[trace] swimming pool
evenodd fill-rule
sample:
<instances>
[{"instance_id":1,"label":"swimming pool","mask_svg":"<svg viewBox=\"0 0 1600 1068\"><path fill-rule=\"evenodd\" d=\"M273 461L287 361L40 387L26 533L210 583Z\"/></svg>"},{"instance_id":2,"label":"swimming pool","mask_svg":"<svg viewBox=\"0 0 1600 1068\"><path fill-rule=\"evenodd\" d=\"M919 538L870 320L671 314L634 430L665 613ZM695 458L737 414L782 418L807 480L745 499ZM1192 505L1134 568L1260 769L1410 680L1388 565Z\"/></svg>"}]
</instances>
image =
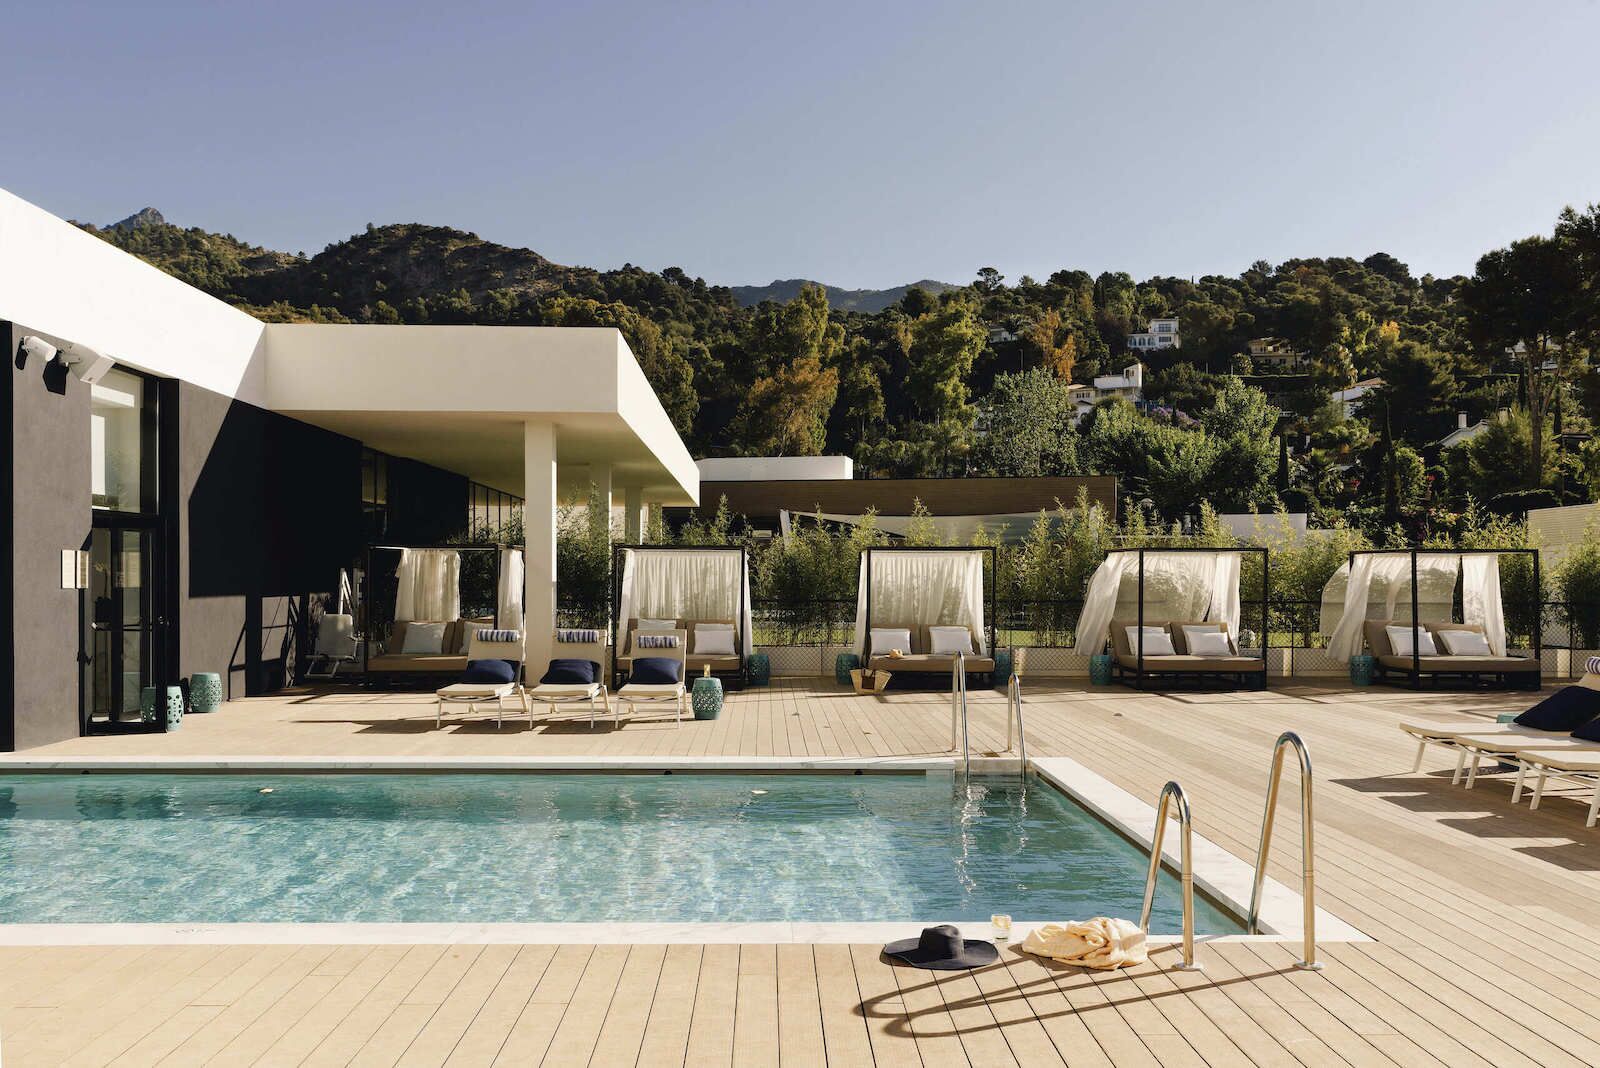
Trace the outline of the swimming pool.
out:
<instances>
[{"instance_id":1,"label":"swimming pool","mask_svg":"<svg viewBox=\"0 0 1600 1068\"><path fill-rule=\"evenodd\" d=\"M1028 920L1138 916L1148 856L1067 796L1042 783L901 774L534 774L51 774L0 776L0 923L443 922L726 922L985 921L997 911ZM1180 929L1178 883L1164 872L1151 929L1169 933ZM1196 931L1213 934L1240 933L1238 919L1196 895Z\"/></svg>"}]
</instances>

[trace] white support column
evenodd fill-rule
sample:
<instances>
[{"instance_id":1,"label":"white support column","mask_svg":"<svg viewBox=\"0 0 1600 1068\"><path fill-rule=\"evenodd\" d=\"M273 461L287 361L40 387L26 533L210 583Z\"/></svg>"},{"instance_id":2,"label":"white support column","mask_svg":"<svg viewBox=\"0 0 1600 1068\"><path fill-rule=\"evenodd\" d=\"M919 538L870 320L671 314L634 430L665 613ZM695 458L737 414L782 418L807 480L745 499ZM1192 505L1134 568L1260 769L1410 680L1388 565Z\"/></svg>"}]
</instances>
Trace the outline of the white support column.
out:
<instances>
[{"instance_id":1,"label":"white support column","mask_svg":"<svg viewBox=\"0 0 1600 1068\"><path fill-rule=\"evenodd\" d=\"M605 515L606 524L609 530L613 489L613 474L611 465L607 463L594 463L589 466L590 480L597 492L598 498Z\"/></svg>"},{"instance_id":2,"label":"white support column","mask_svg":"<svg viewBox=\"0 0 1600 1068\"><path fill-rule=\"evenodd\" d=\"M625 525L624 540L629 544L642 544L646 528L645 505L643 499L643 489L639 486L627 486L625 490Z\"/></svg>"},{"instance_id":3,"label":"white support column","mask_svg":"<svg viewBox=\"0 0 1600 1068\"><path fill-rule=\"evenodd\" d=\"M524 625L526 629L528 675L534 679L540 676L552 655L556 613L556 537L557 503L556 428L552 422L525 422L525 493L524 516L525 553L525 602Z\"/></svg>"}]
</instances>

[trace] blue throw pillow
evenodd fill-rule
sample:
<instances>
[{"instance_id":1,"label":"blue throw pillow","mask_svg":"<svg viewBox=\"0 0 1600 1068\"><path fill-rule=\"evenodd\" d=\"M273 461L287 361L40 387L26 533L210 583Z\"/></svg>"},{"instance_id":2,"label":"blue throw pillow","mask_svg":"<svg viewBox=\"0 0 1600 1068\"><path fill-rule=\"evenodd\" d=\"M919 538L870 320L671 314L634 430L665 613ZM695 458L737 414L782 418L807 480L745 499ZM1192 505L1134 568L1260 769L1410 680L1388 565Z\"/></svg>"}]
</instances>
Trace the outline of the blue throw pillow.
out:
<instances>
[{"instance_id":1,"label":"blue throw pillow","mask_svg":"<svg viewBox=\"0 0 1600 1068\"><path fill-rule=\"evenodd\" d=\"M1581 686L1567 686L1557 691L1517 717L1514 723L1539 730L1557 732L1572 732L1600 715L1600 691Z\"/></svg>"},{"instance_id":2,"label":"blue throw pillow","mask_svg":"<svg viewBox=\"0 0 1600 1068\"><path fill-rule=\"evenodd\" d=\"M1594 718L1580 725L1571 732L1571 737L1581 740L1593 742L1600 742L1600 718Z\"/></svg>"},{"instance_id":3,"label":"blue throw pillow","mask_svg":"<svg viewBox=\"0 0 1600 1068\"><path fill-rule=\"evenodd\" d=\"M664 684L669 685L680 681L681 662L675 658L646 657L633 660L629 679L631 683L648 684Z\"/></svg>"},{"instance_id":4,"label":"blue throw pillow","mask_svg":"<svg viewBox=\"0 0 1600 1068\"><path fill-rule=\"evenodd\" d=\"M487 684L496 684L511 683L516 679L516 666L515 662L498 659L482 659L469 662L461 680L466 683Z\"/></svg>"},{"instance_id":5,"label":"blue throw pillow","mask_svg":"<svg viewBox=\"0 0 1600 1068\"><path fill-rule=\"evenodd\" d=\"M582 659L566 659L558 658L550 661L547 671L538 681L542 684L588 685L595 682L599 671L599 665L595 662Z\"/></svg>"}]
</instances>

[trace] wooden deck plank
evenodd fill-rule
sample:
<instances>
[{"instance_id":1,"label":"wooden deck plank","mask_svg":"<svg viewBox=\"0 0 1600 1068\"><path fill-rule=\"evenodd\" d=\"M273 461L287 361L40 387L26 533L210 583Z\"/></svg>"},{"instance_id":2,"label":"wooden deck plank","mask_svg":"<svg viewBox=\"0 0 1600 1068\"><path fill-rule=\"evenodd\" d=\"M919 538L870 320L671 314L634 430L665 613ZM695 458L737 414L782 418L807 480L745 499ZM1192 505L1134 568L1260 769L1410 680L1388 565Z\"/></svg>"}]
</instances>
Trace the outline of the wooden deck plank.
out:
<instances>
[{"instance_id":1,"label":"wooden deck plank","mask_svg":"<svg viewBox=\"0 0 1600 1068\"><path fill-rule=\"evenodd\" d=\"M1317 768L1320 903L1378 940L1321 947L1327 969L1313 976L1290 968L1299 947L1272 943L1202 943L1203 975L1170 972L1171 949L1145 968L1103 975L1050 966L1009 949L995 969L937 977L883 963L875 946L474 946L0 947L0 1032L8 1065L255 1063L263 1064L624 1062L686 1065L826 1061L831 1064L1060 1063L1079 1065L1255 1064L1554 1065L1600 1063L1600 1026L1591 1009L1600 970L1600 927L1592 908L1600 883L1600 837L1582 827L1582 805L1568 797L1512 807L1505 777L1486 774L1472 791L1450 785L1437 756L1411 775L1412 747L1394 726L1403 717L1493 716L1527 706L1530 695L1401 691L1298 684L1258 694L1143 693L1030 678L1027 688L1029 753L1070 755L1142 799L1177 777L1194 799L1197 830L1223 849L1253 860L1269 747L1281 730L1297 730L1312 748ZM171 735L76 739L22 755L462 755L949 755L949 692L900 692L861 698L821 680L776 679L771 687L730 692L720 719L676 724L655 716L613 727L544 723L491 734L468 726L434 731L426 696L339 692L237 701ZM1005 743L1004 694L969 693L973 749L989 753ZM1270 873L1295 886L1298 816L1287 788Z\"/></svg>"}]
</instances>

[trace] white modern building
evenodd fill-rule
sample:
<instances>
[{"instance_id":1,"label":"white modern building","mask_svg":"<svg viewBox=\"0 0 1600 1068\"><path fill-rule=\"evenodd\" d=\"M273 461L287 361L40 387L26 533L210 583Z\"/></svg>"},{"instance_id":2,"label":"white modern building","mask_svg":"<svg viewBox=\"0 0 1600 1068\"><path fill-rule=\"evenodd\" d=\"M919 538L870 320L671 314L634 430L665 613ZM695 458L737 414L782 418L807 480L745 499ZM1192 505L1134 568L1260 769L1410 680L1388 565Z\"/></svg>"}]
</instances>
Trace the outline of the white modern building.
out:
<instances>
[{"instance_id":1,"label":"white modern building","mask_svg":"<svg viewBox=\"0 0 1600 1068\"><path fill-rule=\"evenodd\" d=\"M1359 412L1366 397L1372 392L1385 384L1382 378L1371 378L1356 382L1345 389L1333 392L1330 397L1331 401L1339 406L1342 416L1347 419Z\"/></svg>"},{"instance_id":2,"label":"white modern building","mask_svg":"<svg viewBox=\"0 0 1600 1068\"><path fill-rule=\"evenodd\" d=\"M1127 346L1130 351L1140 352L1181 348L1181 342L1178 317L1150 319L1146 331L1132 333L1127 336Z\"/></svg>"},{"instance_id":3,"label":"white modern building","mask_svg":"<svg viewBox=\"0 0 1600 1068\"><path fill-rule=\"evenodd\" d=\"M261 322L0 189L0 335L12 356L3 404L7 446L4 605L6 711L0 714L0 750L36 745L100 729L138 729L140 692L206 671L222 674L230 697L282 686L297 624L309 599L341 589L342 577L380 540L388 547L426 546L459 535L471 517L520 511L525 564L522 605L531 664L549 659L555 636L557 502L586 497L592 484L626 504L628 533L636 541L645 506L698 504L700 473L621 335L615 329L283 324Z\"/></svg>"},{"instance_id":4,"label":"white modern building","mask_svg":"<svg viewBox=\"0 0 1600 1068\"><path fill-rule=\"evenodd\" d=\"M1135 404L1143 402L1143 382L1144 368L1141 363L1135 362L1125 367L1117 374L1094 376L1091 385L1072 384L1067 387L1069 398L1076 408L1076 418L1080 420L1099 402L1114 397L1119 397Z\"/></svg>"}]
</instances>

